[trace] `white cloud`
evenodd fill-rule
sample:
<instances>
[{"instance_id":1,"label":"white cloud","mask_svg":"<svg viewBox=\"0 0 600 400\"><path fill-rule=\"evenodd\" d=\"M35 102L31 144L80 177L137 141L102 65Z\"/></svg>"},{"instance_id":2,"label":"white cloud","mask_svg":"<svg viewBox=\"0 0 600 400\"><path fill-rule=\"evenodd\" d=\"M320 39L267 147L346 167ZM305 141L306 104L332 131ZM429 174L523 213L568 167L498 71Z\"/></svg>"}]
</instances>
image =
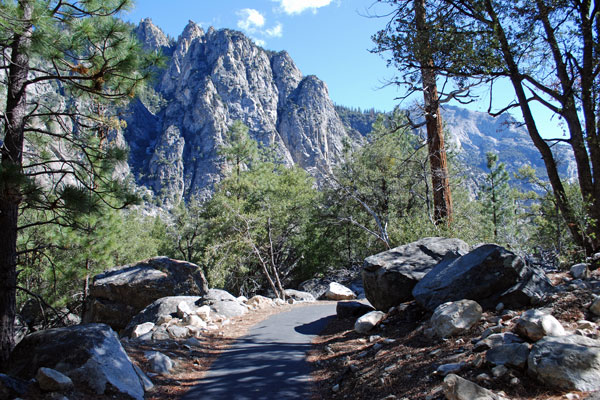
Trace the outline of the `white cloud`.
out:
<instances>
[{"instance_id":1,"label":"white cloud","mask_svg":"<svg viewBox=\"0 0 600 400\"><path fill-rule=\"evenodd\" d=\"M241 10L236 13L242 19L238 20L237 26L241 29L249 32L253 32L260 28L264 26L265 22L265 18L258 10L246 8Z\"/></svg>"},{"instance_id":2,"label":"white cloud","mask_svg":"<svg viewBox=\"0 0 600 400\"><path fill-rule=\"evenodd\" d=\"M266 36L271 37L282 37L283 33L283 27L281 23L276 23L278 24L269 29L266 29L265 32Z\"/></svg>"},{"instance_id":3,"label":"white cloud","mask_svg":"<svg viewBox=\"0 0 600 400\"><path fill-rule=\"evenodd\" d=\"M254 38L252 39L257 46L264 47L266 46L266 42L263 40Z\"/></svg>"},{"instance_id":4,"label":"white cloud","mask_svg":"<svg viewBox=\"0 0 600 400\"><path fill-rule=\"evenodd\" d=\"M319 8L327 6L333 2L333 0L272 0L278 2L279 2L282 9L286 14L299 14L309 9L315 11Z\"/></svg>"}]
</instances>

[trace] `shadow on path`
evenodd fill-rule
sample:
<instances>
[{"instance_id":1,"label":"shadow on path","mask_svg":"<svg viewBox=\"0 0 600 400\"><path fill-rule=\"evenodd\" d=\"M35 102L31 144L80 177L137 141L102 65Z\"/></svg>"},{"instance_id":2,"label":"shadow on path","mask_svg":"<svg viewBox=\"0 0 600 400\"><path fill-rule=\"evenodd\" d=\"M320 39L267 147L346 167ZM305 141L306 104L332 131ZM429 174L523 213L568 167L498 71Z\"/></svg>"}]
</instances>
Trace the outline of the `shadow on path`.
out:
<instances>
[{"instance_id":1,"label":"shadow on path","mask_svg":"<svg viewBox=\"0 0 600 400\"><path fill-rule=\"evenodd\" d=\"M220 400L307 399L310 394L310 368L305 359L306 354L311 348L312 339L323 329L335 314L335 304L316 304L296 308L284 313L277 314L254 326L247 335L239 339L214 362L204 379L182 398L186 400Z\"/></svg>"}]
</instances>

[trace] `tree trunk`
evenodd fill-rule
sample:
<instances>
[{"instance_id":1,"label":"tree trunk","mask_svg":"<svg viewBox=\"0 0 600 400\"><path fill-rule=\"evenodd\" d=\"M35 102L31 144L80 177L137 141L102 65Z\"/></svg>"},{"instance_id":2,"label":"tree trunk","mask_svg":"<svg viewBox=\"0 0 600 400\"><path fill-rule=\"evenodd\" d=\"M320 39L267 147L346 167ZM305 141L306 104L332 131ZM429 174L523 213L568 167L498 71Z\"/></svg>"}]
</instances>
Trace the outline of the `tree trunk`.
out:
<instances>
[{"instance_id":1,"label":"tree trunk","mask_svg":"<svg viewBox=\"0 0 600 400\"><path fill-rule=\"evenodd\" d=\"M431 172L434 209L434 222L438 225L444 223L451 224L453 209L451 195L443 131L443 125L439 107L439 100L436 79L436 73L433 67L433 61L428 54L429 44L429 38L426 17L425 0L415 0L414 4L417 35L420 46L421 57L420 61L425 108L425 116L427 132L428 150Z\"/></svg>"},{"instance_id":2,"label":"tree trunk","mask_svg":"<svg viewBox=\"0 0 600 400\"><path fill-rule=\"evenodd\" d=\"M0 185L0 326L0 364L5 364L14 345L14 322L16 310L16 294L17 274L16 270L17 254L16 246L17 240L18 212L21 199L20 183L22 176L22 165L24 134L27 110L26 93L26 82L29 71L29 60L28 51L31 44L31 38L33 30L31 23L33 7L27 0L23 0L18 3L23 11L23 31L15 35L11 49L10 66L8 70L5 133L4 142L0 150L1 159L2 185Z\"/></svg>"},{"instance_id":3,"label":"tree trunk","mask_svg":"<svg viewBox=\"0 0 600 400\"><path fill-rule=\"evenodd\" d=\"M500 44L504 60L507 65L509 73L509 77L513 86L529 134L534 144L540 153L545 164L549 180L558 206L570 232L576 244L585 249L586 253L590 253L594 251L594 246L582 231L574 214L558 172L556 162L550 148L540 135L527 99L523 86L519 69L515 60L503 27L499 20L493 4L490 0L485 0L485 5L486 11L491 19L492 27Z\"/></svg>"}]
</instances>

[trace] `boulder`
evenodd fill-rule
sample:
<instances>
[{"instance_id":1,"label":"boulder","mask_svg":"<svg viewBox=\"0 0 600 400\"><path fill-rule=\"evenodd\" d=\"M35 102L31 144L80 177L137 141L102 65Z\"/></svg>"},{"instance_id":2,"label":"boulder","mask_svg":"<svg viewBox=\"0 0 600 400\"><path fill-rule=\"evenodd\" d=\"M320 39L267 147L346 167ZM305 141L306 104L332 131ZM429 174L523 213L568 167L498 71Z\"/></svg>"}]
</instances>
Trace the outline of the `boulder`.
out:
<instances>
[{"instance_id":1,"label":"boulder","mask_svg":"<svg viewBox=\"0 0 600 400\"><path fill-rule=\"evenodd\" d=\"M312 294L314 298L320 300L325 299L325 294L327 291L331 282L336 282L350 288L357 296L357 298L364 298L364 291L361 274L362 267L358 265L348 268L330 268L324 273L324 277L310 279L301 283L298 287L299 290Z\"/></svg>"},{"instance_id":2,"label":"boulder","mask_svg":"<svg viewBox=\"0 0 600 400\"><path fill-rule=\"evenodd\" d=\"M351 317L356 318L375 310L372 306L362 303L358 301L339 301L336 306L336 313L338 318L342 319Z\"/></svg>"},{"instance_id":3,"label":"boulder","mask_svg":"<svg viewBox=\"0 0 600 400\"><path fill-rule=\"evenodd\" d=\"M378 311L372 311L358 318L355 324L354 328L357 333L365 334L372 330L378 323L382 321L385 316L384 312Z\"/></svg>"},{"instance_id":4,"label":"boulder","mask_svg":"<svg viewBox=\"0 0 600 400\"><path fill-rule=\"evenodd\" d=\"M294 300L298 302L314 302L316 301L315 297L311 294L307 292L291 289L285 289L284 292L285 296Z\"/></svg>"},{"instance_id":5,"label":"boulder","mask_svg":"<svg viewBox=\"0 0 600 400\"><path fill-rule=\"evenodd\" d=\"M443 390L444 394L448 400L508 400L504 397L496 394L476 384L454 374L450 374L444 379L443 386Z\"/></svg>"},{"instance_id":6,"label":"boulder","mask_svg":"<svg viewBox=\"0 0 600 400\"><path fill-rule=\"evenodd\" d=\"M30 382L9 376L0 372L0 399L5 400L18 398L25 395L29 389Z\"/></svg>"},{"instance_id":7,"label":"boulder","mask_svg":"<svg viewBox=\"0 0 600 400\"><path fill-rule=\"evenodd\" d=\"M228 318L240 316L248 312L248 308L244 303L240 303L236 298L225 290L215 289L210 289L199 301L199 305L208 305L213 312Z\"/></svg>"},{"instance_id":8,"label":"boulder","mask_svg":"<svg viewBox=\"0 0 600 400\"><path fill-rule=\"evenodd\" d=\"M24 379L30 379L34 377L39 369L43 367L54 369L68 376L77 385L82 385L98 394L106 394L125 395L135 399L143 399L144 390L129 358L120 343L117 334L108 326L104 324L89 324L63 328L55 328L37 332L29 335L13 350L9 359L7 370L9 374Z\"/></svg>"},{"instance_id":9,"label":"boulder","mask_svg":"<svg viewBox=\"0 0 600 400\"><path fill-rule=\"evenodd\" d=\"M412 299L412 291L416 284L434 267L444 259L453 259L467 253L469 246L464 242L458 239L452 239L432 237L398 247L369 257L365 259L362 272L365 294L370 303L377 309L385 311L394 306Z\"/></svg>"},{"instance_id":10,"label":"boulder","mask_svg":"<svg viewBox=\"0 0 600 400\"><path fill-rule=\"evenodd\" d=\"M454 302L450 302L439 305L435 310L431 318L431 325L437 336L443 338L462 334L479 322L482 316L482 309L480 305L474 301L470 300L461 300Z\"/></svg>"},{"instance_id":11,"label":"boulder","mask_svg":"<svg viewBox=\"0 0 600 400\"><path fill-rule=\"evenodd\" d=\"M328 287L327 291L325 294L325 298L332 300L351 300L357 297L354 292L345 286L340 284L336 282L331 282Z\"/></svg>"},{"instance_id":12,"label":"boulder","mask_svg":"<svg viewBox=\"0 0 600 400\"><path fill-rule=\"evenodd\" d=\"M558 337L545 337L534 344L528 357L528 372L533 377L552 388L567 390L592 391L600 390L600 341L577 335L569 335Z\"/></svg>"},{"instance_id":13,"label":"boulder","mask_svg":"<svg viewBox=\"0 0 600 400\"><path fill-rule=\"evenodd\" d=\"M467 254L458 258L439 263L422 279L417 283L412 292L416 301L422 306L429 310L433 310L441 304L451 301L466 299L475 300L486 309L495 308L498 303L502 302L506 305L520 301L532 292L538 293L535 284L539 278L538 272L527 266L522 258L499 246L491 244L487 244L479 247ZM519 285L525 281L531 281L531 285Z\"/></svg>"},{"instance_id":14,"label":"boulder","mask_svg":"<svg viewBox=\"0 0 600 400\"><path fill-rule=\"evenodd\" d=\"M588 266L588 264L584 263L578 263L580 264L576 264L571 267L569 272L571 276L575 279L587 279L589 276L590 272Z\"/></svg>"},{"instance_id":15,"label":"boulder","mask_svg":"<svg viewBox=\"0 0 600 400\"><path fill-rule=\"evenodd\" d=\"M36 379L41 390L45 392L52 392L65 391L69 390L73 388L73 383L71 379L67 376L53 369L49 368L41 367L38 371L36 375Z\"/></svg>"},{"instance_id":16,"label":"boulder","mask_svg":"<svg viewBox=\"0 0 600 400\"><path fill-rule=\"evenodd\" d=\"M256 309L263 309L267 307L271 307L275 305L274 304L273 300L264 296L258 295L254 296L248 300L246 304L250 307Z\"/></svg>"},{"instance_id":17,"label":"boulder","mask_svg":"<svg viewBox=\"0 0 600 400\"><path fill-rule=\"evenodd\" d=\"M536 309L532 309L523 313L517 321L513 330L522 337L531 341L537 341L546 336L565 336L566 332L563 327L562 324L551 315L542 310Z\"/></svg>"},{"instance_id":18,"label":"boulder","mask_svg":"<svg viewBox=\"0 0 600 400\"><path fill-rule=\"evenodd\" d=\"M495 365L503 365L521 369L525 368L528 358L530 350L528 345L524 343L514 343L510 344L505 344L498 346L492 348L486 352L486 360Z\"/></svg>"},{"instance_id":19,"label":"boulder","mask_svg":"<svg viewBox=\"0 0 600 400\"><path fill-rule=\"evenodd\" d=\"M145 308L134 317L130 321L123 331L123 335L131 335L136 326L150 322L158 325L177 316L178 311L178 307L182 302L186 302L191 308L198 307L201 298L198 296L172 296L170 297L166 297L156 300Z\"/></svg>"},{"instance_id":20,"label":"boulder","mask_svg":"<svg viewBox=\"0 0 600 400\"><path fill-rule=\"evenodd\" d=\"M520 309L538 305L543 302L544 298L553 288L552 284L543 269L528 265L520 281L505 291L500 295L499 300L505 307L515 309Z\"/></svg>"},{"instance_id":21,"label":"boulder","mask_svg":"<svg viewBox=\"0 0 600 400\"><path fill-rule=\"evenodd\" d=\"M84 323L93 322L99 322L106 323L117 329L125 328L131 319L138 313L156 300L167 296L188 295L202 296L208 292L208 285L201 268L194 264L165 257L155 257L135 264L119 267L95 276L90 287L90 294L86 306L86 311L83 319Z\"/></svg>"}]
</instances>

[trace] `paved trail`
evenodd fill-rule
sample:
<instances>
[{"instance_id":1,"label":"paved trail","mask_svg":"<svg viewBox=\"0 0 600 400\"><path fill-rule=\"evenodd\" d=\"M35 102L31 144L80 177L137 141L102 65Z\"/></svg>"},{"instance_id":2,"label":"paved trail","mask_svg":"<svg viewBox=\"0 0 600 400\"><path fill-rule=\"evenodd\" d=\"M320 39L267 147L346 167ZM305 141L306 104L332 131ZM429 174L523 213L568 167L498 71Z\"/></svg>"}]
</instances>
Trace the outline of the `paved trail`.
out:
<instances>
[{"instance_id":1,"label":"paved trail","mask_svg":"<svg viewBox=\"0 0 600 400\"><path fill-rule=\"evenodd\" d=\"M310 393L309 380L310 369L305 360L306 353L311 347L311 341L326 325L335 314L335 304L316 304L292 308L290 311L274 315L254 326L247 335L239 339L226 351L218 357L205 377L200 383L184 396L182 400L240 400L307 399Z\"/></svg>"}]
</instances>

